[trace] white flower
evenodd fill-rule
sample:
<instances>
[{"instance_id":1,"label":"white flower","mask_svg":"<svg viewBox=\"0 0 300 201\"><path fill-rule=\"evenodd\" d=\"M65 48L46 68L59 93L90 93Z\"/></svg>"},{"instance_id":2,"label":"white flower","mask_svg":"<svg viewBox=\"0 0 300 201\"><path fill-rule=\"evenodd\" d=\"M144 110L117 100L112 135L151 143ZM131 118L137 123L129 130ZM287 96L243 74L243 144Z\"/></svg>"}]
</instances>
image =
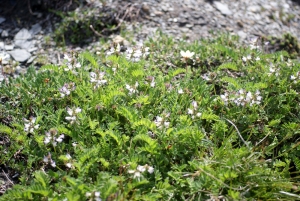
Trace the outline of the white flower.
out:
<instances>
[{"instance_id":1,"label":"white flower","mask_svg":"<svg viewBox=\"0 0 300 201\"><path fill-rule=\"evenodd\" d=\"M182 56L185 61L188 59L192 58L193 57L195 53L194 52L190 52L188 49L185 53L185 51L180 51L181 56Z\"/></svg>"},{"instance_id":2,"label":"white flower","mask_svg":"<svg viewBox=\"0 0 300 201\"><path fill-rule=\"evenodd\" d=\"M66 60L65 62L67 66L68 67L63 70L68 71L69 71L75 74L76 74L78 73L74 70L77 68L81 68L81 65L78 61L76 64L76 60L75 58L71 58L66 54L64 54L64 59Z\"/></svg>"},{"instance_id":3,"label":"white flower","mask_svg":"<svg viewBox=\"0 0 300 201\"><path fill-rule=\"evenodd\" d=\"M144 166L139 165L138 164L137 169L139 172L144 172L146 169Z\"/></svg>"},{"instance_id":4,"label":"white flower","mask_svg":"<svg viewBox=\"0 0 300 201\"><path fill-rule=\"evenodd\" d=\"M195 110L196 108L197 110L198 106L196 101L192 101L192 106L193 106Z\"/></svg>"},{"instance_id":5,"label":"white flower","mask_svg":"<svg viewBox=\"0 0 300 201\"><path fill-rule=\"evenodd\" d=\"M48 163L49 161L49 160L48 156L44 156L43 161L43 162Z\"/></svg>"},{"instance_id":6,"label":"white flower","mask_svg":"<svg viewBox=\"0 0 300 201\"><path fill-rule=\"evenodd\" d=\"M95 83L95 87L93 88L97 88L107 83L107 80L104 79L105 72L97 72L99 73L90 72L90 81L91 83Z\"/></svg>"},{"instance_id":7,"label":"white flower","mask_svg":"<svg viewBox=\"0 0 300 201\"><path fill-rule=\"evenodd\" d=\"M69 162L65 164L66 167L71 168L72 168L72 164Z\"/></svg>"},{"instance_id":8,"label":"white flower","mask_svg":"<svg viewBox=\"0 0 300 201\"><path fill-rule=\"evenodd\" d=\"M56 167L56 165L55 161L51 160L51 165L52 167Z\"/></svg>"},{"instance_id":9,"label":"white flower","mask_svg":"<svg viewBox=\"0 0 300 201\"><path fill-rule=\"evenodd\" d=\"M192 109L188 108L188 114L193 115L194 111Z\"/></svg>"},{"instance_id":10,"label":"white flower","mask_svg":"<svg viewBox=\"0 0 300 201\"><path fill-rule=\"evenodd\" d=\"M256 57L255 60L258 61L261 59L258 57Z\"/></svg>"},{"instance_id":11,"label":"white flower","mask_svg":"<svg viewBox=\"0 0 300 201\"><path fill-rule=\"evenodd\" d=\"M150 86L154 88L155 86L155 82L153 80L150 84Z\"/></svg>"},{"instance_id":12,"label":"white flower","mask_svg":"<svg viewBox=\"0 0 300 201\"><path fill-rule=\"evenodd\" d=\"M170 122L165 121L165 119L159 116L157 116L155 121L153 122L155 123L157 127L161 129L163 127L168 128L170 124Z\"/></svg>"},{"instance_id":13,"label":"white flower","mask_svg":"<svg viewBox=\"0 0 300 201\"><path fill-rule=\"evenodd\" d=\"M70 124L76 123L75 122L77 118L77 114L81 112L82 111L81 108L77 107L78 108L72 108L74 109L68 108L67 107L67 112L70 116L65 117L66 120L70 121Z\"/></svg>"},{"instance_id":14,"label":"white flower","mask_svg":"<svg viewBox=\"0 0 300 201\"><path fill-rule=\"evenodd\" d=\"M130 174L133 174L133 178L140 178L141 176L141 172L136 170L128 170L129 175Z\"/></svg>"},{"instance_id":15,"label":"white flower","mask_svg":"<svg viewBox=\"0 0 300 201\"><path fill-rule=\"evenodd\" d=\"M198 117L199 117L203 114L199 112L195 115Z\"/></svg>"},{"instance_id":16,"label":"white flower","mask_svg":"<svg viewBox=\"0 0 300 201\"><path fill-rule=\"evenodd\" d=\"M76 89L75 84L76 83L65 83L63 87L59 90L61 94L61 96L62 98L68 95L70 95L71 91L74 91Z\"/></svg>"},{"instance_id":17,"label":"white flower","mask_svg":"<svg viewBox=\"0 0 300 201\"><path fill-rule=\"evenodd\" d=\"M143 44L141 44L136 47L132 48L128 48L125 53L127 59L132 61L135 62L139 61L142 58L147 58L145 57L149 55L149 47L144 47Z\"/></svg>"},{"instance_id":18,"label":"white flower","mask_svg":"<svg viewBox=\"0 0 300 201\"><path fill-rule=\"evenodd\" d=\"M55 160L54 162L51 157L51 153L49 152L47 156L44 156L43 161L44 163L49 164L50 161L50 165L53 167L57 167L56 166Z\"/></svg>"},{"instance_id":19,"label":"white flower","mask_svg":"<svg viewBox=\"0 0 300 201\"><path fill-rule=\"evenodd\" d=\"M44 140L44 144L46 144L50 143L50 142L52 138L50 136L46 136Z\"/></svg>"},{"instance_id":20,"label":"white flower","mask_svg":"<svg viewBox=\"0 0 300 201\"><path fill-rule=\"evenodd\" d=\"M100 192L95 192L94 195L95 193L95 197L100 197Z\"/></svg>"},{"instance_id":21,"label":"white flower","mask_svg":"<svg viewBox=\"0 0 300 201\"><path fill-rule=\"evenodd\" d=\"M67 155L66 153L66 157L68 160L72 159L72 158L69 153Z\"/></svg>"},{"instance_id":22,"label":"white flower","mask_svg":"<svg viewBox=\"0 0 300 201\"><path fill-rule=\"evenodd\" d=\"M115 54L119 54L121 50L120 44L118 43L116 44L114 44L114 46L110 48L110 50L105 54L109 56L110 55Z\"/></svg>"},{"instance_id":23,"label":"white flower","mask_svg":"<svg viewBox=\"0 0 300 201\"><path fill-rule=\"evenodd\" d=\"M64 134L62 134L55 140L60 143L62 142L64 138Z\"/></svg>"},{"instance_id":24,"label":"white flower","mask_svg":"<svg viewBox=\"0 0 300 201\"><path fill-rule=\"evenodd\" d=\"M137 88L139 84L138 83L137 81L133 87L129 86L131 85L126 84L125 87L129 92L129 95L131 95L135 93L139 93L138 92Z\"/></svg>"},{"instance_id":25,"label":"white flower","mask_svg":"<svg viewBox=\"0 0 300 201\"><path fill-rule=\"evenodd\" d=\"M29 120L25 119L26 118L22 119L25 121L23 122L26 122L24 126L24 131L28 133L33 133L35 129L38 129L39 128L39 124L35 125L34 126L36 119L35 117L30 117Z\"/></svg>"},{"instance_id":26,"label":"white flower","mask_svg":"<svg viewBox=\"0 0 300 201\"><path fill-rule=\"evenodd\" d=\"M154 168L150 166L148 167L148 171L151 175L154 171Z\"/></svg>"},{"instance_id":27,"label":"white flower","mask_svg":"<svg viewBox=\"0 0 300 201\"><path fill-rule=\"evenodd\" d=\"M291 77L291 80L295 80L296 78L293 74Z\"/></svg>"},{"instance_id":28,"label":"white flower","mask_svg":"<svg viewBox=\"0 0 300 201\"><path fill-rule=\"evenodd\" d=\"M178 94L183 94L184 93L182 89L179 89L178 92Z\"/></svg>"}]
</instances>

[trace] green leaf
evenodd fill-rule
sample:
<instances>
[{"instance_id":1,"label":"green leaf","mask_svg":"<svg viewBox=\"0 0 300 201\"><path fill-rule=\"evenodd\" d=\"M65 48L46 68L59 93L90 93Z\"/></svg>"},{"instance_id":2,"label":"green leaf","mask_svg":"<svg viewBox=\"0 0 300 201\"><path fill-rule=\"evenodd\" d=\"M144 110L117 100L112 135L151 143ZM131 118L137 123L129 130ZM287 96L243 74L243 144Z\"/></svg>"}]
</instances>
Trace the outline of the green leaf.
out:
<instances>
[{"instance_id":1,"label":"green leaf","mask_svg":"<svg viewBox=\"0 0 300 201\"><path fill-rule=\"evenodd\" d=\"M43 65L39 70L39 72L48 71L60 72L60 68L56 65L52 64L46 64L48 65Z\"/></svg>"},{"instance_id":2,"label":"green leaf","mask_svg":"<svg viewBox=\"0 0 300 201\"><path fill-rule=\"evenodd\" d=\"M91 120L90 116L88 120L89 120L89 127L90 125L91 130L95 130L95 129L99 123L97 120Z\"/></svg>"},{"instance_id":3,"label":"green leaf","mask_svg":"<svg viewBox=\"0 0 300 201\"><path fill-rule=\"evenodd\" d=\"M221 65L220 65L217 70L228 69L236 71L238 70L237 65L234 63L225 63Z\"/></svg>"},{"instance_id":4,"label":"green leaf","mask_svg":"<svg viewBox=\"0 0 300 201\"><path fill-rule=\"evenodd\" d=\"M5 125L1 124L0 125L0 133L4 133L8 135L11 135L12 133L12 129L9 127Z\"/></svg>"},{"instance_id":5,"label":"green leaf","mask_svg":"<svg viewBox=\"0 0 300 201\"><path fill-rule=\"evenodd\" d=\"M94 68L98 69L98 64L96 60L93 55L89 52L85 52L80 55L84 58L84 59L89 61L92 65Z\"/></svg>"},{"instance_id":6,"label":"green leaf","mask_svg":"<svg viewBox=\"0 0 300 201\"><path fill-rule=\"evenodd\" d=\"M144 118L142 119L141 119L137 121L134 122L132 126L134 127L132 128L135 128L141 126L142 126L150 130L154 130L156 126L153 122L148 119Z\"/></svg>"},{"instance_id":7,"label":"green leaf","mask_svg":"<svg viewBox=\"0 0 300 201\"><path fill-rule=\"evenodd\" d=\"M206 111L202 113L204 114L201 115L201 119L210 120L218 121L220 118L220 117L214 114L210 113L207 113Z\"/></svg>"},{"instance_id":8,"label":"green leaf","mask_svg":"<svg viewBox=\"0 0 300 201\"><path fill-rule=\"evenodd\" d=\"M220 79L222 80L220 81L227 82L232 85L233 85L235 89L240 89L241 87L236 78L228 77L224 77Z\"/></svg>"}]
</instances>

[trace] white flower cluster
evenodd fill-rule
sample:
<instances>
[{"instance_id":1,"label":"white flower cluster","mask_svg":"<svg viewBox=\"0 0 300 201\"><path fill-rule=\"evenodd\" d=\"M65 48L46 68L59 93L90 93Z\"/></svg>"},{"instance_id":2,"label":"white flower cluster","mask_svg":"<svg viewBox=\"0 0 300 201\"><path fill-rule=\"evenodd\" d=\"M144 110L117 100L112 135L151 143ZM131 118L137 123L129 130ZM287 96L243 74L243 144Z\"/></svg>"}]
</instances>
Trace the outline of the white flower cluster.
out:
<instances>
[{"instance_id":1,"label":"white flower cluster","mask_svg":"<svg viewBox=\"0 0 300 201\"><path fill-rule=\"evenodd\" d=\"M90 72L90 82L95 84L94 89L98 88L103 85L107 83L107 80L104 79L105 72L100 72L94 73L96 72Z\"/></svg>"},{"instance_id":2,"label":"white flower cluster","mask_svg":"<svg viewBox=\"0 0 300 201\"><path fill-rule=\"evenodd\" d=\"M295 83L297 83L297 82L300 78L300 71L298 71L295 75L291 75L290 79Z\"/></svg>"},{"instance_id":3,"label":"white flower cluster","mask_svg":"<svg viewBox=\"0 0 300 201\"><path fill-rule=\"evenodd\" d=\"M70 124L74 124L76 122L77 118L77 114L81 112L82 111L81 108L77 107L77 108L70 109L72 108L67 108L67 112L70 116L65 117L66 120L71 122L70 123Z\"/></svg>"},{"instance_id":4,"label":"white flower cluster","mask_svg":"<svg viewBox=\"0 0 300 201\"><path fill-rule=\"evenodd\" d=\"M50 143L51 142L53 146L53 147L57 146L57 143L61 143L63 140L65 136L63 135L65 134L62 134L57 137L58 131L55 129L50 129L49 131L45 133L46 136L44 140L44 144L46 145Z\"/></svg>"},{"instance_id":5,"label":"white flower cluster","mask_svg":"<svg viewBox=\"0 0 300 201\"><path fill-rule=\"evenodd\" d=\"M260 104L262 100L262 96L260 96L260 91L257 90L254 94L251 92L246 92L245 90L241 89L238 92L228 93L227 92L219 97L224 101L225 105L228 105L229 102L233 102L234 103L238 106L244 106L248 104L251 106L256 105L254 104L258 105Z\"/></svg>"},{"instance_id":6,"label":"white flower cluster","mask_svg":"<svg viewBox=\"0 0 300 201\"><path fill-rule=\"evenodd\" d=\"M187 113L192 116L191 117L193 120L195 117L199 117L203 114L199 112L197 112L198 108L198 105L196 101L192 101L192 106L191 110L190 108L188 108L188 112Z\"/></svg>"},{"instance_id":7,"label":"white flower cluster","mask_svg":"<svg viewBox=\"0 0 300 201\"><path fill-rule=\"evenodd\" d=\"M149 47L144 47L143 44L140 44L135 47L133 48L128 48L125 53L126 58L129 60L134 61L132 62L137 62L142 58L146 58L149 54Z\"/></svg>"},{"instance_id":8,"label":"white flower cluster","mask_svg":"<svg viewBox=\"0 0 300 201\"><path fill-rule=\"evenodd\" d=\"M36 119L35 117L30 117L29 120L25 119L25 118L23 119L25 123L24 127L24 131L28 133L33 133L35 129L38 129L39 128L39 124L35 125L34 126Z\"/></svg>"},{"instance_id":9,"label":"white flower cluster","mask_svg":"<svg viewBox=\"0 0 300 201\"><path fill-rule=\"evenodd\" d=\"M76 88L75 83L71 82L72 83L65 83L61 89L60 87L60 91L59 89L61 96L62 99L64 97L70 95L71 91L74 91Z\"/></svg>"},{"instance_id":10,"label":"white flower cluster","mask_svg":"<svg viewBox=\"0 0 300 201\"><path fill-rule=\"evenodd\" d=\"M137 87L139 86L138 82L136 82L134 86L131 86L127 84L125 86L128 91L129 91L129 95L131 95L137 93L138 93Z\"/></svg>"},{"instance_id":11,"label":"white flower cluster","mask_svg":"<svg viewBox=\"0 0 300 201\"><path fill-rule=\"evenodd\" d=\"M245 63L246 62L249 60L252 60L252 56L250 55L245 56L247 57L243 56L242 59ZM257 61L261 60L259 59L261 58L257 56L254 60Z\"/></svg>"},{"instance_id":12,"label":"white flower cluster","mask_svg":"<svg viewBox=\"0 0 300 201\"><path fill-rule=\"evenodd\" d=\"M133 174L133 178L139 178L143 175L141 174L146 171L147 169L148 173L152 174L154 172L154 168L153 167L148 165L149 164L147 164L143 166L139 165L137 166L136 170L128 170L129 175L130 174Z\"/></svg>"},{"instance_id":13,"label":"white flower cluster","mask_svg":"<svg viewBox=\"0 0 300 201\"><path fill-rule=\"evenodd\" d=\"M135 62L139 61L141 58L145 58L150 54L149 51L149 47L145 47L142 43L140 43L134 47L128 47L124 54L127 59L132 61ZM116 55L120 55L121 53L121 49L120 44L116 43L118 44L114 44L113 47L111 47L109 51L106 52L106 54L107 56L115 54Z\"/></svg>"},{"instance_id":14,"label":"white flower cluster","mask_svg":"<svg viewBox=\"0 0 300 201\"><path fill-rule=\"evenodd\" d=\"M121 48L119 43L113 44L113 47L109 48L111 49L106 53L107 56L115 54L118 55L120 54Z\"/></svg>"},{"instance_id":15,"label":"white flower cluster","mask_svg":"<svg viewBox=\"0 0 300 201\"><path fill-rule=\"evenodd\" d=\"M102 199L100 197L100 192L96 192L98 191L91 193L90 192L86 192L86 197L90 199L87 201L102 201Z\"/></svg>"},{"instance_id":16,"label":"white flower cluster","mask_svg":"<svg viewBox=\"0 0 300 201\"><path fill-rule=\"evenodd\" d=\"M54 160L52 160L50 151L47 156L44 156L43 161L44 163L49 164L53 167L56 167L56 164Z\"/></svg>"},{"instance_id":17,"label":"white flower cluster","mask_svg":"<svg viewBox=\"0 0 300 201\"><path fill-rule=\"evenodd\" d=\"M163 117L157 116L156 115L156 120L154 122L156 126L160 129L164 128L168 128L170 126L170 122L166 121L166 117L167 119L170 115L170 113L166 113L168 114L164 114Z\"/></svg>"},{"instance_id":18,"label":"white flower cluster","mask_svg":"<svg viewBox=\"0 0 300 201\"><path fill-rule=\"evenodd\" d=\"M151 76L147 76L145 84L149 84L152 88L154 88L156 83L155 82L155 77Z\"/></svg>"},{"instance_id":19,"label":"white flower cluster","mask_svg":"<svg viewBox=\"0 0 300 201\"><path fill-rule=\"evenodd\" d=\"M75 74L77 74L77 73L76 70L75 72L76 68L81 68L81 65L78 61L77 63L75 58L71 58L66 54L64 54L64 58L66 62L65 62L67 66L68 67L63 70L68 71L69 71Z\"/></svg>"},{"instance_id":20,"label":"white flower cluster","mask_svg":"<svg viewBox=\"0 0 300 201\"><path fill-rule=\"evenodd\" d=\"M268 76L275 75L276 77L279 76L280 68L276 68L271 62L270 66Z\"/></svg>"},{"instance_id":21,"label":"white flower cluster","mask_svg":"<svg viewBox=\"0 0 300 201\"><path fill-rule=\"evenodd\" d=\"M259 37L258 39L258 37L254 37L252 38L248 41L250 49L253 50L258 50L261 48L259 47L261 46L257 45Z\"/></svg>"},{"instance_id":22,"label":"white flower cluster","mask_svg":"<svg viewBox=\"0 0 300 201\"><path fill-rule=\"evenodd\" d=\"M69 168L70 168L74 167L71 162L72 156L71 158L70 154L66 154L66 157L68 161L67 162L66 164L65 162L65 166Z\"/></svg>"}]
</instances>

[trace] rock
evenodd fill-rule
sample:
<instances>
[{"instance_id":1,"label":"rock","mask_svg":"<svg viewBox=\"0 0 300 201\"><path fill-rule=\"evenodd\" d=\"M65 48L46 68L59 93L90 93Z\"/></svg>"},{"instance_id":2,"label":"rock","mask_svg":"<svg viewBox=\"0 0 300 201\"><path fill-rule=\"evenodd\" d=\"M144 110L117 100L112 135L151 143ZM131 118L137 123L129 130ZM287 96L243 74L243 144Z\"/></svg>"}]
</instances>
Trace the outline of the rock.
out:
<instances>
[{"instance_id":1,"label":"rock","mask_svg":"<svg viewBox=\"0 0 300 201\"><path fill-rule=\"evenodd\" d=\"M0 50L3 50L5 45L4 46L4 42L0 41Z\"/></svg>"},{"instance_id":2,"label":"rock","mask_svg":"<svg viewBox=\"0 0 300 201\"><path fill-rule=\"evenodd\" d=\"M241 39L242 40L246 39L247 38L247 34L243 31L238 31L237 34Z\"/></svg>"},{"instance_id":3,"label":"rock","mask_svg":"<svg viewBox=\"0 0 300 201\"><path fill-rule=\"evenodd\" d=\"M36 58L38 56L32 56L32 57L28 59L26 63L29 64L33 62Z\"/></svg>"},{"instance_id":4,"label":"rock","mask_svg":"<svg viewBox=\"0 0 300 201\"><path fill-rule=\"evenodd\" d=\"M1 17L0 18L0 24L6 20L5 18Z\"/></svg>"},{"instance_id":5,"label":"rock","mask_svg":"<svg viewBox=\"0 0 300 201\"><path fill-rule=\"evenodd\" d=\"M16 40L15 43L16 46L22 49L30 49L34 47L34 45L33 41L20 40Z\"/></svg>"},{"instance_id":6,"label":"rock","mask_svg":"<svg viewBox=\"0 0 300 201\"><path fill-rule=\"evenodd\" d=\"M8 52L15 60L20 62L24 62L30 58L31 56L31 54L27 51L23 49L16 49Z\"/></svg>"},{"instance_id":7,"label":"rock","mask_svg":"<svg viewBox=\"0 0 300 201\"><path fill-rule=\"evenodd\" d=\"M17 40L28 40L32 38L32 37L31 33L26 29L25 28L21 29L15 36L14 38L15 42Z\"/></svg>"},{"instance_id":8,"label":"rock","mask_svg":"<svg viewBox=\"0 0 300 201\"><path fill-rule=\"evenodd\" d=\"M119 35L117 35L117 36L113 38L113 42L115 43L119 43L121 45L128 45L128 41Z\"/></svg>"},{"instance_id":9,"label":"rock","mask_svg":"<svg viewBox=\"0 0 300 201\"><path fill-rule=\"evenodd\" d=\"M2 64L5 65L9 63L10 59L10 55L8 53L4 52L0 52L0 56L2 59Z\"/></svg>"},{"instance_id":10,"label":"rock","mask_svg":"<svg viewBox=\"0 0 300 201\"><path fill-rule=\"evenodd\" d=\"M33 47L34 43L33 41L28 41L31 40L32 36L30 32L26 29L24 28L22 29L16 34L14 38L14 42L16 46L21 48L24 49L28 49Z\"/></svg>"},{"instance_id":11,"label":"rock","mask_svg":"<svg viewBox=\"0 0 300 201\"><path fill-rule=\"evenodd\" d=\"M35 35L39 33L42 29L42 28L39 23L35 24L34 24L29 31L31 34L31 35Z\"/></svg>"},{"instance_id":12,"label":"rock","mask_svg":"<svg viewBox=\"0 0 300 201\"><path fill-rule=\"evenodd\" d=\"M8 37L9 35L8 31L7 30L3 30L1 34L1 37L4 38Z\"/></svg>"},{"instance_id":13,"label":"rock","mask_svg":"<svg viewBox=\"0 0 300 201\"><path fill-rule=\"evenodd\" d=\"M227 5L223 3L214 1L215 2L213 2L217 10L218 10L224 15L232 15L232 11L230 10L229 9Z\"/></svg>"},{"instance_id":14,"label":"rock","mask_svg":"<svg viewBox=\"0 0 300 201\"><path fill-rule=\"evenodd\" d=\"M14 49L14 45L5 45L5 50L9 51Z\"/></svg>"}]
</instances>

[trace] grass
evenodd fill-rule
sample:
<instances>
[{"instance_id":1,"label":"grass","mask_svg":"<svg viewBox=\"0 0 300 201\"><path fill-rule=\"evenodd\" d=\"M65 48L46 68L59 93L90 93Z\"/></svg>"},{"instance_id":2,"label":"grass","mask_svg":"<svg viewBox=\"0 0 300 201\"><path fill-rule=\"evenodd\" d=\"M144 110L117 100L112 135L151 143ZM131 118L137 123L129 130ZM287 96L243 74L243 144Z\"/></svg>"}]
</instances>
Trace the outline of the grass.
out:
<instances>
[{"instance_id":1,"label":"grass","mask_svg":"<svg viewBox=\"0 0 300 201\"><path fill-rule=\"evenodd\" d=\"M86 52L66 56L63 66L45 65L37 72L31 67L23 77L2 82L0 90L1 98L0 137L10 140L1 147L0 163L18 172L18 183L0 197L0 200L169 200L210 200L214 199L233 200L288 200L299 199L299 177L300 163L299 132L300 128L299 117L300 64L284 51L272 53L265 52L263 46L241 45L236 36L222 35L212 39L187 43L183 41L176 41L160 33L156 38L149 39L143 46L138 46L121 53L117 44L113 44L111 50L96 55ZM187 50L194 53L183 57Z\"/></svg>"}]
</instances>

